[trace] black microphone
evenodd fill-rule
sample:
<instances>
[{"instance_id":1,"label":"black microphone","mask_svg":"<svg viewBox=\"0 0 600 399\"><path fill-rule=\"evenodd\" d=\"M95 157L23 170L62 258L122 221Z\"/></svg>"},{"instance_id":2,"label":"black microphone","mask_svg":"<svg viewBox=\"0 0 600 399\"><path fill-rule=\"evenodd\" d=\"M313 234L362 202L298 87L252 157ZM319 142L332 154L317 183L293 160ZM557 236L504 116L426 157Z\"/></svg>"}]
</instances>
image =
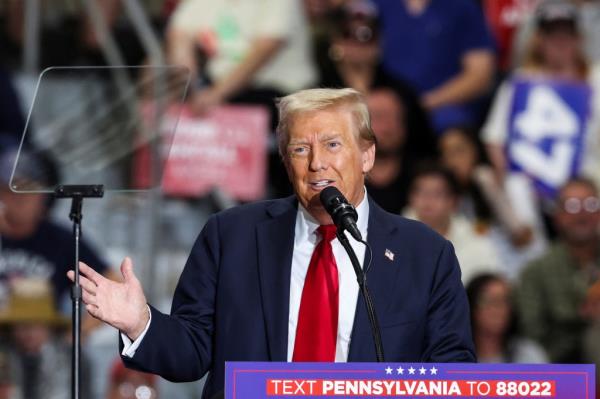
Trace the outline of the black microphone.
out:
<instances>
[{"instance_id":1,"label":"black microphone","mask_svg":"<svg viewBox=\"0 0 600 399\"><path fill-rule=\"evenodd\" d=\"M335 186L329 186L322 190L320 194L320 200L326 210L331 217L338 230L342 231L347 230L358 241L362 241L362 236L356 224L358 216L354 207L350 204L348 202L341 192Z\"/></svg>"}]
</instances>

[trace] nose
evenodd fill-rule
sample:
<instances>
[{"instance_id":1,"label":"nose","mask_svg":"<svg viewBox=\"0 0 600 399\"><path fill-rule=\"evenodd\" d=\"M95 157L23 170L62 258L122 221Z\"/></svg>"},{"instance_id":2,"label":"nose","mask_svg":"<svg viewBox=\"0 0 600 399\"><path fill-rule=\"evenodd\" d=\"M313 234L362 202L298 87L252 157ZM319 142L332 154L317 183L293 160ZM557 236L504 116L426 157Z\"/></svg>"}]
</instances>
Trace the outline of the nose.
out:
<instances>
[{"instance_id":1,"label":"nose","mask_svg":"<svg viewBox=\"0 0 600 399\"><path fill-rule=\"evenodd\" d=\"M327 162L326 155L319 147L315 145L312 149L310 154L310 158L309 167L311 171L318 171L327 168Z\"/></svg>"}]
</instances>

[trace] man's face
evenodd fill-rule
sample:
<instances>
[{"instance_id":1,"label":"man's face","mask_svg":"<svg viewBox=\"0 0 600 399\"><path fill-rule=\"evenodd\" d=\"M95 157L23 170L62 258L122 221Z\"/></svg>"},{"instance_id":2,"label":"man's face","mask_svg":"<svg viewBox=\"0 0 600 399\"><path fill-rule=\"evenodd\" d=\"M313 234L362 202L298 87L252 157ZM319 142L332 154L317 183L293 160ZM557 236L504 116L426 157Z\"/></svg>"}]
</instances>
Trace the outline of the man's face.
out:
<instances>
[{"instance_id":1,"label":"man's face","mask_svg":"<svg viewBox=\"0 0 600 399\"><path fill-rule=\"evenodd\" d=\"M455 208L455 198L451 193L446 182L441 176L431 175L425 175L415 180L410 197L410 206L415 212L418 219L433 228L448 223Z\"/></svg>"},{"instance_id":2,"label":"man's face","mask_svg":"<svg viewBox=\"0 0 600 399\"><path fill-rule=\"evenodd\" d=\"M598 195L592 188L585 184L579 183L572 183L564 188L560 194L558 201L558 205L555 217L555 223L558 230L561 235L566 241L574 244L587 242L598 239L599 234L598 229L600 225L600 209L598 209Z\"/></svg>"},{"instance_id":3,"label":"man's face","mask_svg":"<svg viewBox=\"0 0 600 399\"><path fill-rule=\"evenodd\" d=\"M3 218L2 222L7 223L12 226L31 226L36 225L43 217L46 207L46 197L42 194L34 194L30 193L24 194L18 194L13 192L6 186L0 187L0 218Z\"/></svg>"},{"instance_id":4,"label":"man's face","mask_svg":"<svg viewBox=\"0 0 600 399\"><path fill-rule=\"evenodd\" d=\"M289 178L300 203L322 224L328 224L332 221L320 203L319 194L326 186L336 186L352 205L357 206L364 196L364 176L372 168L375 155L375 146L363 143L359 145L354 121L351 112L340 107L297 115L293 120L289 130L289 143L286 150L285 163Z\"/></svg>"},{"instance_id":5,"label":"man's face","mask_svg":"<svg viewBox=\"0 0 600 399\"><path fill-rule=\"evenodd\" d=\"M397 152L403 145L405 141L405 128L401 121L404 117L404 110L396 95L389 90L377 90L368 95L367 100L369 111L371 115L371 123L373 131L377 138L377 149L382 153L388 154Z\"/></svg>"}]
</instances>

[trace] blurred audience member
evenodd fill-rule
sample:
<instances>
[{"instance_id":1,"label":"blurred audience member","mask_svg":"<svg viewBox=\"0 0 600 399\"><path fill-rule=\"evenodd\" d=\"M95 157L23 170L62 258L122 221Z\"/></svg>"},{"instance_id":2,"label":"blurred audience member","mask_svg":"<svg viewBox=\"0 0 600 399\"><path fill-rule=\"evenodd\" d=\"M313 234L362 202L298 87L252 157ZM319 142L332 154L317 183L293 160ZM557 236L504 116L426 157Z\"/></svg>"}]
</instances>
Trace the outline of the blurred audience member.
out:
<instances>
[{"instance_id":1,"label":"blurred audience member","mask_svg":"<svg viewBox=\"0 0 600 399\"><path fill-rule=\"evenodd\" d=\"M14 163L17 157L17 147L10 147L0 152L0 249L0 308L5 304L8 292L8 283L15 278L30 277L46 279L51 283L54 295L54 302L63 311L70 313L70 306L69 283L65 276L68 269L72 267L74 246L72 232L50 220L48 214L53 198L46 193L35 193L35 191L52 189L58 182L58 176L53 162L42 153L26 150L21 151L13 179L13 185L20 191L33 191L28 193L15 193L8 186ZM80 252L82 261L89 262L97 267L99 272L106 272L107 266L86 242L81 242Z\"/></svg>"},{"instance_id":2,"label":"blurred audience member","mask_svg":"<svg viewBox=\"0 0 600 399\"><path fill-rule=\"evenodd\" d=\"M268 107L271 117L271 126L274 132L276 121L275 98L315 85L317 78L307 20L303 0L188 0L179 4L168 25L166 39L168 59L171 63L188 66L192 72L192 90L190 96L190 104L197 113L201 114L211 107L228 102L262 105ZM273 196L283 196L291 193L291 187L278 153L272 150L269 159L269 176Z\"/></svg>"},{"instance_id":3,"label":"blurred audience member","mask_svg":"<svg viewBox=\"0 0 600 399\"><path fill-rule=\"evenodd\" d=\"M10 360L7 353L5 349L0 348L0 399L22 399L22 394L14 384L10 366Z\"/></svg>"},{"instance_id":4,"label":"blurred audience member","mask_svg":"<svg viewBox=\"0 0 600 399\"><path fill-rule=\"evenodd\" d=\"M68 320L57 313L54 304L51 288L46 281L38 279L21 279L12 283L8 307L0 311L0 326L8 329L9 339L6 350L11 368L10 373L16 386L25 399L64 399L70 396L71 357L69 347L60 340L61 331L68 326ZM82 397L90 397L84 391Z\"/></svg>"},{"instance_id":5,"label":"blurred audience member","mask_svg":"<svg viewBox=\"0 0 600 399\"><path fill-rule=\"evenodd\" d=\"M469 130L462 128L450 128L440 138L440 149L442 163L455 177L458 181L461 193L458 207L458 213L464 216L477 226L484 229L490 229L490 235L498 251L503 276L512 280L516 279L522 267L529 261L541 255L545 247L545 240L541 231L535 229L520 218L516 212L502 185L495 177L492 167L483 162L484 154L481 144Z\"/></svg>"},{"instance_id":6,"label":"blurred audience member","mask_svg":"<svg viewBox=\"0 0 600 399\"><path fill-rule=\"evenodd\" d=\"M508 169L505 147L509 133L509 119L514 91L513 80L524 78L533 81L539 79L554 80L558 82L589 83L593 95L586 139L583 167L592 176L598 176L598 157L600 150L598 143L600 124L600 115L597 104L600 87L600 68L592 68L583 52L580 32L577 23L577 12L573 5L564 0L548 0L542 3L536 12L536 31L531 40L528 52L521 66L499 87L487 120L482 129L482 139L486 145L491 162L500 177L504 177Z\"/></svg>"},{"instance_id":7,"label":"blurred audience member","mask_svg":"<svg viewBox=\"0 0 600 399\"><path fill-rule=\"evenodd\" d=\"M110 382L106 399L157 399L158 397L156 386L157 378L155 375L141 372L126 368L120 358L115 360L110 375Z\"/></svg>"},{"instance_id":8,"label":"blurred audience member","mask_svg":"<svg viewBox=\"0 0 600 399\"><path fill-rule=\"evenodd\" d=\"M466 288L471 311L471 323L478 362L483 363L544 363L548 361L547 357L543 349L536 342L520 337L516 333L516 325L510 286L502 277L492 274L481 274L473 278Z\"/></svg>"},{"instance_id":9,"label":"blurred audience member","mask_svg":"<svg viewBox=\"0 0 600 399\"><path fill-rule=\"evenodd\" d=\"M380 58L378 17L376 8L370 0L350 0L329 15L330 23L326 32L315 41L316 59L319 67L320 79L320 85L324 87L351 87L361 92L366 93L376 80L380 80L385 73L379 67Z\"/></svg>"},{"instance_id":10,"label":"blurred audience member","mask_svg":"<svg viewBox=\"0 0 600 399\"><path fill-rule=\"evenodd\" d=\"M541 0L482 0L482 4L485 15L495 40L498 51L498 63L500 70L504 72L508 71L511 67L513 52L513 45L522 25L534 12L538 4Z\"/></svg>"},{"instance_id":11,"label":"blurred audience member","mask_svg":"<svg viewBox=\"0 0 600 399\"><path fill-rule=\"evenodd\" d=\"M600 24L598 24L600 17L600 3L595 0L522 0L534 4L538 4L542 2L552 2L567 3L573 12L581 29L581 36L583 49L585 54L588 59L595 63L600 62L600 46L597 45L600 40ZM527 52L527 47L533 36L535 36L537 17L534 12L530 12L527 16L520 24L513 38L511 60L513 67L522 64ZM496 0L488 0L492 2Z\"/></svg>"},{"instance_id":12,"label":"blurred audience member","mask_svg":"<svg viewBox=\"0 0 600 399\"><path fill-rule=\"evenodd\" d=\"M600 281L596 281L588 290L582 310L583 317L589 320L590 324L584 333L582 355L583 353L583 362L588 363L596 364L596 398L600 395L599 389L600 387L600 305Z\"/></svg>"},{"instance_id":13,"label":"blurred audience member","mask_svg":"<svg viewBox=\"0 0 600 399\"><path fill-rule=\"evenodd\" d=\"M497 252L486 232L476 230L474 225L465 217L457 213L459 194L458 182L450 172L434 163L430 165L422 165L416 172L410 188L409 201L409 206L404 215L407 217L421 221L449 240L453 245L461 268L463 284L467 284L475 275L485 272L494 272L499 269Z\"/></svg>"},{"instance_id":14,"label":"blurred audience member","mask_svg":"<svg viewBox=\"0 0 600 399\"><path fill-rule=\"evenodd\" d=\"M489 90L494 73L494 58L492 41L481 8L472 0L374 0L378 7L382 30L382 56L384 69L394 77L412 85L419 94L425 107L429 110L435 130L439 133L449 126L461 124L475 126L480 116L471 102L479 98Z\"/></svg>"},{"instance_id":15,"label":"blurred audience member","mask_svg":"<svg viewBox=\"0 0 600 399\"><path fill-rule=\"evenodd\" d=\"M189 0L180 3L173 14L167 30L167 49L170 62L191 68L195 90L192 94L192 103L196 110L201 112L212 106L231 101L266 104L272 107L274 98L315 84L316 75L311 57L310 37L302 0ZM207 78L209 83L201 83L202 78Z\"/></svg>"},{"instance_id":16,"label":"blurred audience member","mask_svg":"<svg viewBox=\"0 0 600 399\"><path fill-rule=\"evenodd\" d=\"M409 94L403 94L391 87L375 87L367 94L367 103L370 111L372 128L377 139L375 163L366 183L369 194L379 205L389 212L400 213L407 203L409 183L413 173L415 163L423 159L434 159L436 155L435 148L435 136L429 129L422 110L417 102L411 100Z\"/></svg>"},{"instance_id":17,"label":"blurred audience member","mask_svg":"<svg viewBox=\"0 0 600 399\"><path fill-rule=\"evenodd\" d=\"M542 257L528 265L523 271L518 292L520 320L525 334L538 342L546 349L552 362L561 363L579 363L583 361L582 340L586 322L580 311L589 288L598 278L600 271L600 202L597 189L592 181L582 178L574 178L561 189L557 198L554 219L559 238Z\"/></svg>"}]
</instances>

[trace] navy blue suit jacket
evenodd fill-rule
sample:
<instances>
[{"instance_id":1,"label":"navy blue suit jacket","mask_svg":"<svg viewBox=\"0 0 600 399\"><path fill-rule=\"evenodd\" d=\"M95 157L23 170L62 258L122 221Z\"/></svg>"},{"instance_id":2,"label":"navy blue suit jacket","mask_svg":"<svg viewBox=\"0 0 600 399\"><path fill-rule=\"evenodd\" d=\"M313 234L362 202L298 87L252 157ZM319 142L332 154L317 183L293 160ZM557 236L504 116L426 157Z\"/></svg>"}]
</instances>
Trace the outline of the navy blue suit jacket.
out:
<instances>
[{"instance_id":1,"label":"navy blue suit jacket","mask_svg":"<svg viewBox=\"0 0 600 399\"><path fill-rule=\"evenodd\" d=\"M146 335L133 358L122 358L129 367L158 374L171 381L189 381L198 379L210 370L203 397L210 398L224 389L224 361L287 361L289 292L297 203L294 197L241 206L212 216L197 239L174 294L171 315L165 315L151 307L152 320ZM368 283L379 319L386 361L394 362L459 362L475 360L470 328L468 303L460 278L460 270L451 244L423 224L387 213L370 200L368 239L373 251L373 263L368 275ZM377 361L368 318L363 300L359 295L347 361ZM386 248L395 254L392 260L385 256Z\"/></svg>"}]
</instances>

